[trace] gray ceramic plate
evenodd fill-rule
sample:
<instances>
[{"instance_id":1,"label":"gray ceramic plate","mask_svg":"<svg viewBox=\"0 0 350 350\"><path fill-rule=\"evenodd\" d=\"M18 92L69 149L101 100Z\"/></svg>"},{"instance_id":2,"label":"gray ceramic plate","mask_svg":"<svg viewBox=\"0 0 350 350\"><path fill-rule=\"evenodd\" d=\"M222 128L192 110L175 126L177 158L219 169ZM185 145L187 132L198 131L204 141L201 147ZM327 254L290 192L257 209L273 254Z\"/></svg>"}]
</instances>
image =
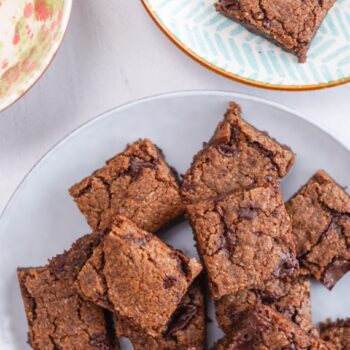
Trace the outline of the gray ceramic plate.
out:
<instances>
[{"instance_id":1,"label":"gray ceramic plate","mask_svg":"<svg viewBox=\"0 0 350 350\"><path fill-rule=\"evenodd\" d=\"M131 142L140 137L149 137L163 149L170 163L182 174L189 165L193 155L211 135L216 125L221 118L230 100L235 100L242 106L244 117L260 129L266 130L280 141L291 146L298 155L298 161L290 173L283 181L283 190L286 200L318 169L323 167L343 185L350 185L350 172L349 151L329 135L305 120L293 111L270 102L248 96L222 92L205 92L201 91L169 94L149 98L134 102L106 113L78 129L53 148L33 169L19 187L2 215L0 222L0 350L27 350L26 339L27 325L18 287L16 273L16 266L39 266L45 264L48 258L62 251L81 235L90 232L87 224L66 191L72 184L102 165L104 161L123 149L126 143ZM313 300L314 322L329 318L350 316L350 275L348 275L330 292L320 285L314 284L312 294ZM187 223L181 223L162 235L167 242L185 251L190 255L196 255L191 230ZM209 325L209 341L210 345L221 334L214 322ZM130 348L125 344L124 349Z\"/></svg>"}]
</instances>

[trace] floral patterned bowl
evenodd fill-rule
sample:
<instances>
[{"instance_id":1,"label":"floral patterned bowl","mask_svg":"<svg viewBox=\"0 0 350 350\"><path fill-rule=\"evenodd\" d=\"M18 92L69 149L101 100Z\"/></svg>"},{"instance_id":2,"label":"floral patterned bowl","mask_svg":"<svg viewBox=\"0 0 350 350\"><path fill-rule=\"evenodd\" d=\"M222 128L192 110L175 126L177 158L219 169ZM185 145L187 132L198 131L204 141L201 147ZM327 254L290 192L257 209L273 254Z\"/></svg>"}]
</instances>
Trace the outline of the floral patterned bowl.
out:
<instances>
[{"instance_id":1,"label":"floral patterned bowl","mask_svg":"<svg viewBox=\"0 0 350 350\"><path fill-rule=\"evenodd\" d=\"M66 29L71 12L72 0L0 0L0 111L4 109L22 96L41 76L52 60L59 47Z\"/></svg>"}]
</instances>

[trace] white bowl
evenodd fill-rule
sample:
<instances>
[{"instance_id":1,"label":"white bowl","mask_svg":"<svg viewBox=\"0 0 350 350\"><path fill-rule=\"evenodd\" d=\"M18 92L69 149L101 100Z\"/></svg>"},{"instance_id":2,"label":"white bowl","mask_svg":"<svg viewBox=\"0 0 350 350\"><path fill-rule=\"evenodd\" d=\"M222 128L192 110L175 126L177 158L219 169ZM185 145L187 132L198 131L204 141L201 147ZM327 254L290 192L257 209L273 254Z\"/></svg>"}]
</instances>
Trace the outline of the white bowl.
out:
<instances>
[{"instance_id":1,"label":"white bowl","mask_svg":"<svg viewBox=\"0 0 350 350\"><path fill-rule=\"evenodd\" d=\"M17 100L40 78L54 57L62 41L70 16L72 4L72 0L0 0L0 111L4 109Z\"/></svg>"}]
</instances>

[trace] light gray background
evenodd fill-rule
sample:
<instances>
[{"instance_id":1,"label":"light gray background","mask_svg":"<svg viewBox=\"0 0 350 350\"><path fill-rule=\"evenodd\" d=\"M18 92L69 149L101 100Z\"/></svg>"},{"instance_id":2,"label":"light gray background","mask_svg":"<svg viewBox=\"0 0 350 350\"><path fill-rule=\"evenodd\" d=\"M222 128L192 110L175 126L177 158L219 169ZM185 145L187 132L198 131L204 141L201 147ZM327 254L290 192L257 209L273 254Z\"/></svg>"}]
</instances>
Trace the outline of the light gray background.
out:
<instances>
[{"instance_id":1,"label":"light gray background","mask_svg":"<svg viewBox=\"0 0 350 350\"><path fill-rule=\"evenodd\" d=\"M273 100L296 109L322 128L328 131L350 148L349 126L350 89L349 85L320 91L303 93L270 91L251 87L236 83L217 75L195 63L172 44L158 29L145 11L139 0L74 0L72 17L64 43L56 58L44 76L27 95L14 105L0 114L0 212L23 177L43 154L69 132L93 117L115 106L141 97L170 91L196 89L218 89L251 94Z\"/></svg>"}]
</instances>

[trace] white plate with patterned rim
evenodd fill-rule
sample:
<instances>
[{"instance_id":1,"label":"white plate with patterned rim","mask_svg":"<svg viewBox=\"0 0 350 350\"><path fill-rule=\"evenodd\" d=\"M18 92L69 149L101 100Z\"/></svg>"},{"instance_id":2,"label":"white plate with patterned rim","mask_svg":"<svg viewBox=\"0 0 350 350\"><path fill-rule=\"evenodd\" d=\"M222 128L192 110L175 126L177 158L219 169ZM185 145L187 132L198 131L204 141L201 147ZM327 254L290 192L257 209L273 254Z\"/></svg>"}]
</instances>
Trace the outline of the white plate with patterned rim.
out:
<instances>
[{"instance_id":1,"label":"white plate with patterned rim","mask_svg":"<svg viewBox=\"0 0 350 350\"><path fill-rule=\"evenodd\" d=\"M227 107L229 101L234 100L240 104L245 118L259 128L268 131L280 141L291 146L297 154L298 159L288 176L282 182L284 197L289 198L318 168L324 168L342 185L350 185L349 151L332 137L288 108L254 97L224 92L195 91L168 94L147 98L119 107L104 114L79 128L59 143L40 160L19 186L0 218L0 350L27 350L27 326L16 274L16 267L37 266L45 264L48 258L62 251L81 235L89 232L89 228L67 191L70 186L102 165L104 161L123 149L126 144L140 137L149 137L163 149L168 161L182 174L189 165L193 156L202 146L202 142L208 140ZM332 292L315 282L312 289L313 315L315 323L324 319L349 316L350 273L338 283ZM188 222L182 222L161 235L167 242L193 256L197 255ZM208 323L208 338L210 345L221 335L216 322ZM209 304L209 317L214 321L213 307ZM130 349L126 341L122 349Z\"/></svg>"},{"instance_id":2,"label":"white plate with patterned rim","mask_svg":"<svg viewBox=\"0 0 350 350\"><path fill-rule=\"evenodd\" d=\"M331 9L313 41L307 62L303 64L298 63L296 58L261 37L251 33L238 24L217 13L214 7L215 0L142 0L144 5L153 19L175 44L197 61L212 70L229 78L252 85L271 89L290 90L304 90L319 89L339 85L350 81L350 5L349 0L337 0L335 6Z\"/></svg>"}]
</instances>

